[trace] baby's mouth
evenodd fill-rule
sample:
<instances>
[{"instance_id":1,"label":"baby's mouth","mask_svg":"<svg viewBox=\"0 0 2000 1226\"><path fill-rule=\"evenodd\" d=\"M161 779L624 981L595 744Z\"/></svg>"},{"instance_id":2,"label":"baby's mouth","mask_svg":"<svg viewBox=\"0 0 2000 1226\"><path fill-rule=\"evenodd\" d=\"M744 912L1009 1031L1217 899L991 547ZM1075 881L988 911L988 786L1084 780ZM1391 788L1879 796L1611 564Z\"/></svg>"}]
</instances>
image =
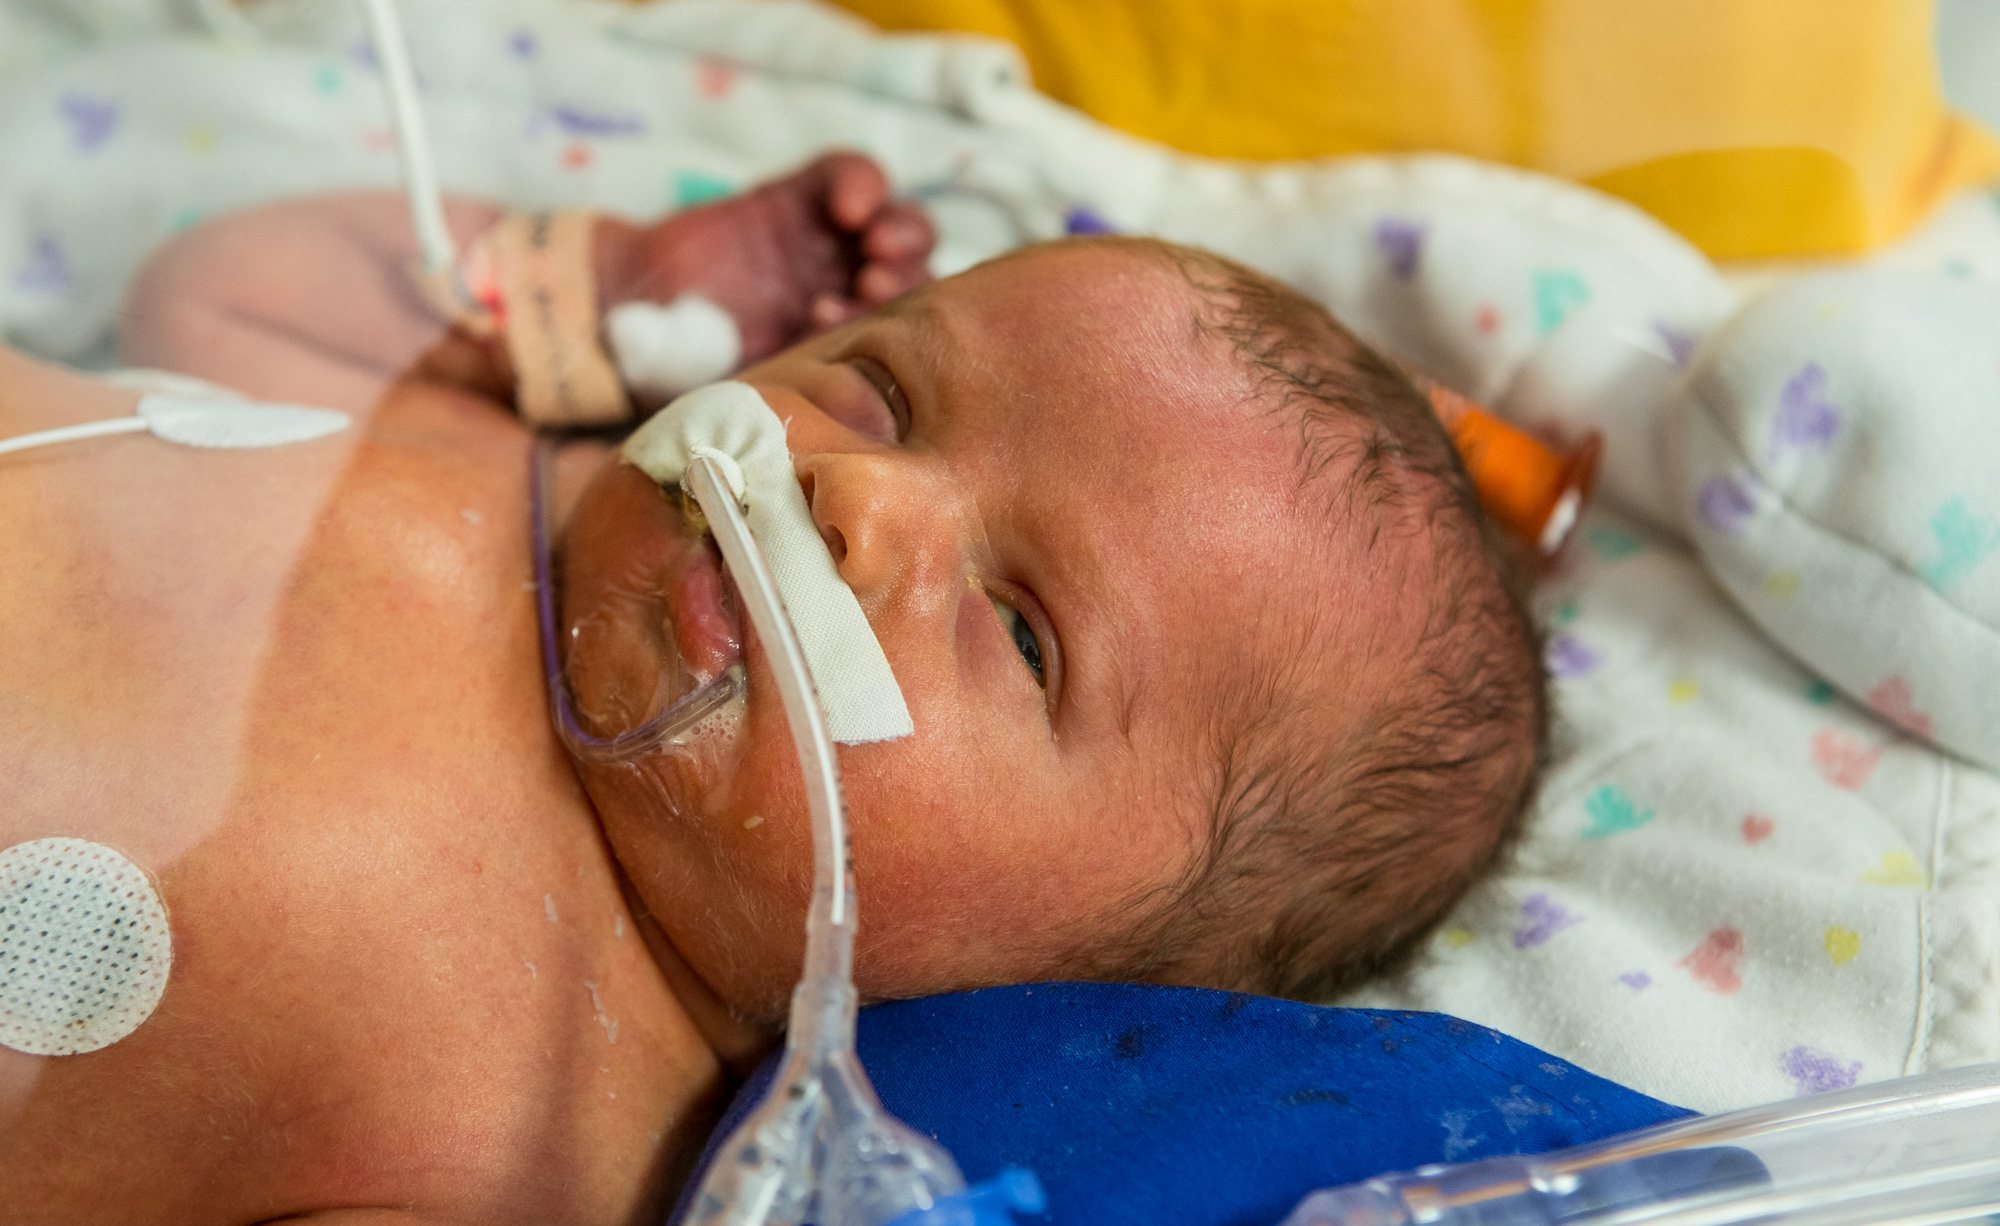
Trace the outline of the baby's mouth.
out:
<instances>
[{"instance_id":1,"label":"baby's mouth","mask_svg":"<svg viewBox=\"0 0 2000 1226\"><path fill-rule=\"evenodd\" d=\"M740 607L713 541L679 510L678 500L634 467L616 462L594 482L573 515L563 543L560 627L563 675L577 716L590 736L612 740L655 727L674 707L742 663Z\"/></svg>"},{"instance_id":2,"label":"baby's mouth","mask_svg":"<svg viewBox=\"0 0 2000 1226\"><path fill-rule=\"evenodd\" d=\"M688 543L674 586L669 609L680 659L686 670L701 682L709 681L742 660L742 635L737 601L732 585L724 573L720 554L712 536L705 531Z\"/></svg>"}]
</instances>

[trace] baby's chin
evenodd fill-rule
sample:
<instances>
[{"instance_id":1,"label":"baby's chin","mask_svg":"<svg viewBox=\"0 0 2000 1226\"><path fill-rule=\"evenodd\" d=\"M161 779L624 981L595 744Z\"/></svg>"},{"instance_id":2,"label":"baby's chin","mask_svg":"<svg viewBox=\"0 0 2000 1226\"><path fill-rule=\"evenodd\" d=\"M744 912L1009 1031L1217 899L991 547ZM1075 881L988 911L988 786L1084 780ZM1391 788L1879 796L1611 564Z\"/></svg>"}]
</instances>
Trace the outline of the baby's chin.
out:
<instances>
[{"instance_id":1,"label":"baby's chin","mask_svg":"<svg viewBox=\"0 0 2000 1226\"><path fill-rule=\"evenodd\" d=\"M673 746L630 765L580 767L608 845L643 908L682 961L736 1017L755 1022L780 1022L801 964L812 868L810 828L805 814L769 797L762 784L771 756L753 751L752 738L739 732L733 739Z\"/></svg>"},{"instance_id":2,"label":"baby's chin","mask_svg":"<svg viewBox=\"0 0 2000 1226\"><path fill-rule=\"evenodd\" d=\"M740 696L689 731L628 762L575 761L604 837L639 902L687 964L739 1016L763 1020L768 1010L781 1011L800 952L786 937L804 930L803 890L795 900L784 883L797 872L786 861L803 853L809 875L810 838L803 815L789 816L764 800L772 755L757 751ZM799 826L798 837L787 837L791 826Z\"/></svg>"}]
</instances>

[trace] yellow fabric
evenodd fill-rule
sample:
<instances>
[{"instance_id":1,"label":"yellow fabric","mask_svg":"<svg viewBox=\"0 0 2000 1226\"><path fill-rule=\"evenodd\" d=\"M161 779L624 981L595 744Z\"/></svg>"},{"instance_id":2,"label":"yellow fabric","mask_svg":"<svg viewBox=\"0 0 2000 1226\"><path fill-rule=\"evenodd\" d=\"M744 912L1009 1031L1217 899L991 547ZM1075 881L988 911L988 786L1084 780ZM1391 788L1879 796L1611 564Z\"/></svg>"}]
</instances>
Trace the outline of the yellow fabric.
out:
<instances>
[{"instance_id":1,"label":"yellow fabric","mask_svg":"<svg viewBox=\"0 0 2000 1226\"><path fill-rule=\"evenodd\" d=\"M1190 151L1225 157L1271 159L1408 150L1444 150L1531 167L1591 184L1644 207L1718 258L1859 252L1903 233L1949 192L2000 173L2000 146L1943 105L1933 56L1931 0L836 0L883 28L970 31L1006 38L1023 48L1041 89L1116 127Z\"/></svg>"}]
</instances>

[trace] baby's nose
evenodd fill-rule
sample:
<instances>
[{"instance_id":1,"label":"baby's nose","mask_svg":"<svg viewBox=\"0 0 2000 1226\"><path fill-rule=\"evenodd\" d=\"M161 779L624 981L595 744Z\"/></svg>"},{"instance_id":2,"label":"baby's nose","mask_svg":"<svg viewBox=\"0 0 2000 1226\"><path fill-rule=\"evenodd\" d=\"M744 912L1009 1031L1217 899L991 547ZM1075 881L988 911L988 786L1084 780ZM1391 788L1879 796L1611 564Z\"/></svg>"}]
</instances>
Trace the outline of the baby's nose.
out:
<instances>
[{"instance_id":1,"label":"baby's nose","mask_svg":"<svg viewBox=\"0 0 2000 1226\"><path fill-rule=\"evenodd\" d=\"M795 469L811 514L843 580L863 599L896 586L957 572L958 548L949 493L907 457L861 453L822 453L798 459Z\"/></svg>"}]
</instances>

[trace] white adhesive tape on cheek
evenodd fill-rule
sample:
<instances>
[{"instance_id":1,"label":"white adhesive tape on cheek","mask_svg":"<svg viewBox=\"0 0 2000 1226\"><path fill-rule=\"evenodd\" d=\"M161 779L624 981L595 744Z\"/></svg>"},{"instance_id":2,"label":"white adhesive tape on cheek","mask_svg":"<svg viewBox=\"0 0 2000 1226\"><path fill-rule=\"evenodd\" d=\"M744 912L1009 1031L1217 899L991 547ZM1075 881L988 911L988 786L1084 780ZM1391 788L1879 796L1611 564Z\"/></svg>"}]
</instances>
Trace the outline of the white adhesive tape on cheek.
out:
<instances>
[{"instance_id":1,"label":"white adhesive tape on cheek","mask_svg":"<svg viewBox=\"0 0 2000 1226\"><path fill-rule=\"evenodd\" d=\"M641 301L627 302L611 309L605 318L605 336L616 366L627 386L645 396L670 397L726 377L737 369L742 357L742 337L734 319L722 308L701 295L687 294L663 305Z\"/></svg>"},{"instance_id":2,"label":"white adhesive tape on cheek","mask_svg":"<svg viewBox=\"0 0 2000 1226\"><path fill-rule=\"evenodd\" d=\"M70 1055L101 1049L129 1035L152 1014L164 991L173 960L166 909L143 870L113 848L79 839L45 838L0 849L0 1045L35 1055Z\"/></svg>"},{"instance_id":3,"label":"white adhesive tape on cheek","mask_svg":"<svg viewBox=\"0 0 2000 1226\"><path fill-rule=\"evenodd\" d=\"M742 479L738 491L750 532L763 552L798 637L835 741L848 744L888 740L912 734L913 724L902 693L877 639L851 589L844 583L808 508L795 474L782 422L753 388L737 381L709 385L680 397L645 423L624 445L623 456L662 486L679 483L695 453L719 453L734 460Z\"/></svg>"}]
</instances>

